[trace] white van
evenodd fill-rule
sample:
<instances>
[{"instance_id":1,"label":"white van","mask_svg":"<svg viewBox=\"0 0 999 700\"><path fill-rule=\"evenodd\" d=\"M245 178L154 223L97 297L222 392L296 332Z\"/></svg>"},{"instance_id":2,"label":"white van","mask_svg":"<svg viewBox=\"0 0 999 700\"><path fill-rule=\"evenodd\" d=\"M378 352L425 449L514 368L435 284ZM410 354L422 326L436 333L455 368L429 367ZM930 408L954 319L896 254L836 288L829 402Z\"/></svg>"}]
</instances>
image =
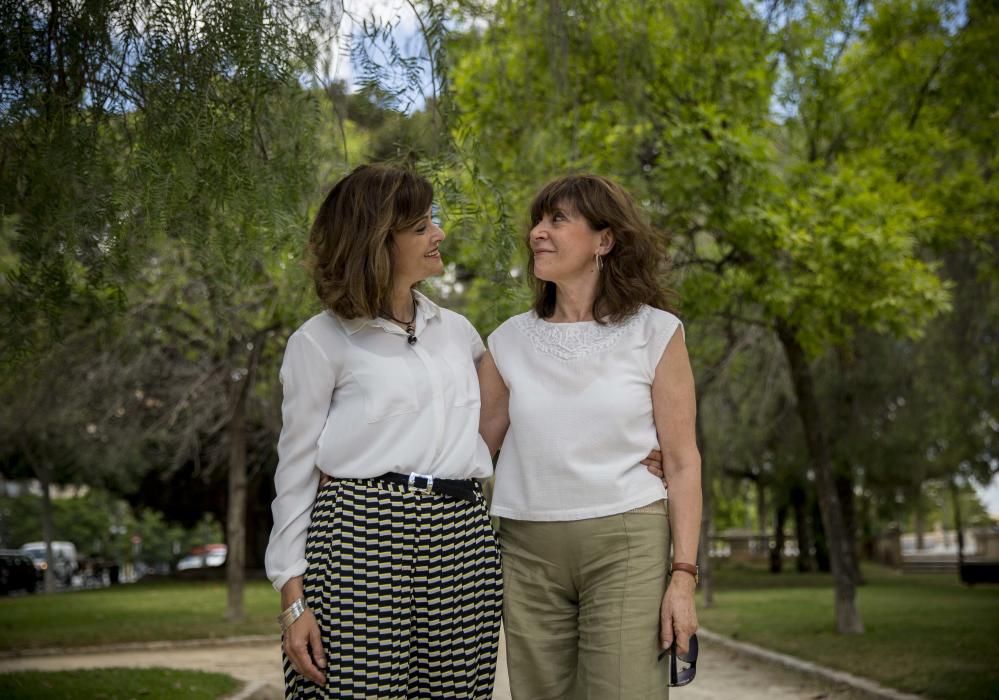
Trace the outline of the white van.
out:
<instances>
[{"instance_id":1,"label":"white van","mask_svg":"<svg viewBox=\"0 0 999 700\"><path fill-rule=\"evenodd\" d=\"M78 568L77 550L73 543L66 541L51 541L53 556L53 572L57 580L65 585L70 585L72 578ZM41 575L47 567L46 554L46 546L44 542L32 542L22 545L20 550L32 559L36 569Z\"/></svg>"}]
</instances>

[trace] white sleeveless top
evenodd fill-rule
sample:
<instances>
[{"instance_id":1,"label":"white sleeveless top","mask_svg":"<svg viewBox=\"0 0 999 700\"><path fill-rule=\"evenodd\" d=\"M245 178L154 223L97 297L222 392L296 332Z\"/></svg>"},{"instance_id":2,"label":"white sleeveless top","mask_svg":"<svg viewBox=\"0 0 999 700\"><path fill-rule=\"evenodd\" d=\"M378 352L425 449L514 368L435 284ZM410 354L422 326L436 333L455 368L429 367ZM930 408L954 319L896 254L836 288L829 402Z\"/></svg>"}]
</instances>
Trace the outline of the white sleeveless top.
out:
<instances>
[{"instance_id":1,"label":"white sleeveless top","mask_svg":"<svg viewBox=\"0 0 999 700\"><path fill-rule=\"evenodd\" d=\"M538 318L532 310L509 319L489 336L488 345L496 365L510 393L510 427L502 445L497 465L491 513L513 519L543 521L576 520L622 513L667 497L663 483L640 463L659 442L653 418L651 387L659 360L681 321L673 314L643 305L636 314L620 323L602 325L595 322L552 323Z\"/></svg>"}]
</instances>

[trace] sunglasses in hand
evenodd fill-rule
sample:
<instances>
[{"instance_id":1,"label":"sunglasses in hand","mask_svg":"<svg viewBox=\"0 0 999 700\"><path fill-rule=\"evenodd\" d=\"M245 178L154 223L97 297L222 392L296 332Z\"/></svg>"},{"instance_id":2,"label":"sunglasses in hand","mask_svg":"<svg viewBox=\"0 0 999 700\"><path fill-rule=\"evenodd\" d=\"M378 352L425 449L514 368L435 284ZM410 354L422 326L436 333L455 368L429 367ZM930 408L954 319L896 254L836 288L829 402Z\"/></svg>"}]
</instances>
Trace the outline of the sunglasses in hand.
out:
<instances>
[{"instance_id":1,"label":"sunglasses in hand","mask_svg":"<svg viewBox=\"0 0 999 700\"><path fill-rule=\"evenodd\" d=\"M696 673L696 664L698 653L698 641L695 633L689 638L688 651L684 654L680 654L677 650L675 637L670 647L660 653L657 658L661 661L668 653L670 657L670 674L669 687L675 687L684 686L693 681ZM678 662L683 665L678 668Z\"/></svg>"}]
</instances>

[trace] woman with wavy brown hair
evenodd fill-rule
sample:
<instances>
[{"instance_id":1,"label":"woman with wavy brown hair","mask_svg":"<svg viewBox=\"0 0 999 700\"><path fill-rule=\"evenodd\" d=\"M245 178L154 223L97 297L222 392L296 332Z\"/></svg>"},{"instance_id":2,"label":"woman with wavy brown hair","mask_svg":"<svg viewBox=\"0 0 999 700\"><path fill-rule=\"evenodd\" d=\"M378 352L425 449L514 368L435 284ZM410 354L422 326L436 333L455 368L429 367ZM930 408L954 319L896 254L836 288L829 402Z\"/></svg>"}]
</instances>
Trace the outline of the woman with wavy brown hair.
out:
<instances>
[{"instance_id":1,"label":"woman with wavy brown hair","mask_svg":"<svg viewBox=\"0 0 999 700\"><path fill-rule=\"evenodd\" d=\"M680 320L670 312L660 280L667 259L661 244L630 196L612 180L592 175L572 175L551 181L534 198L527 244L535 294L534 309L505 321L488 339L489 350L479 364L482 410L480 431L491 452L500 450L491 513L499 516L504 578L504 623L513 698L528 700L564 698L667 698L667 670L658 653L675 642L680 655L687 653L697 623L693 599L701 506L700 459L694 436L694 385ZM641 465L650 445L660 444L668 494L663 481Z\"/></svg>"},{"instance_id":2,"label":"woman with wavy brown hair","mask_svg":"<svg viewBox=\"0 0 999 700\"><path fill-rule=\"evenodd\" d=\"M443 273L440 245L445 235L430 216L434 192L429 182L412 172L389 166L361 166L337 183L321 204L309 237L312 276L324 310L304 323L288 340L280 375L284 393L273 506L274 523L266 554L267 575L281 595L286 688L288 698L491 698L498 646L501 590L499 551L477 478L491 475L492 462L478 435L479 395L474 364L485 351L479 335L464 317L438 306L414 288L422 280Z\"/></svg>"}]
</instances>

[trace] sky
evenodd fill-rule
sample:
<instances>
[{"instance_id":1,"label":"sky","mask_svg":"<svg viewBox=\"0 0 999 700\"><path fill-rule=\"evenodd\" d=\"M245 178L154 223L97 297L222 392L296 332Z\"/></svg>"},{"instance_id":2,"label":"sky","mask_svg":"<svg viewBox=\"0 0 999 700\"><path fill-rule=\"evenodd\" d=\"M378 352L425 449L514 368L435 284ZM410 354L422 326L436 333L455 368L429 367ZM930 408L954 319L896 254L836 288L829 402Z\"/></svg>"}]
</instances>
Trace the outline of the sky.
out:
<instances>
[{"instance_id":1,"label":"sky","mask_svg":"<svg viewBox=\"0 0 999 700\"><path fill-rule=\"evenodd\" d=\"M976 486L975 488L983 502L988 513L995 518L999 518L999 474L993 478L990 485L986 488Z\"/></svg>"},{"instance_id":2,"label":"sky","mask_svg":"<svg viewBox=\"0 0 999 700\"><path fill-rule=\"evenodd\" d=\"M345 13L337 37L332 38L330 45L330 72L325 78L345 81L351 90L355 87L356 70L346 49L347 39L361 30L361 21L373 16L381 22L395 24L393 34L397 42L409 56L420 51L419 23L413 9L406 0L344 0Z\"/></svg>"}]
</instances>

